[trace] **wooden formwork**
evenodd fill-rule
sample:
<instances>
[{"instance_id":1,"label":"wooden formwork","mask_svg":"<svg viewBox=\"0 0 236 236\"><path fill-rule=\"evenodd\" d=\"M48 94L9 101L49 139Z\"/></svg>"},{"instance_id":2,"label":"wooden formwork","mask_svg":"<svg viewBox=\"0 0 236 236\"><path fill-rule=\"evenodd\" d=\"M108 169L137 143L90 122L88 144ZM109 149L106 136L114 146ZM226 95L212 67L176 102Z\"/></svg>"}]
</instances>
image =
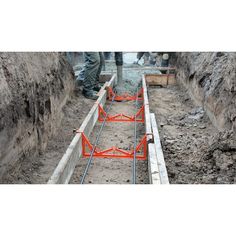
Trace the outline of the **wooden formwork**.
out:
<instances>
[{"instance_id":1,"label":"wooden formwork","mask_svg":"<svg viewBox=\"0 0 236 236\"><path fill-rule=\"evenodd\" d=\"M81 133L76 133L76 134L68 148L59 163L49 180L48 184L68 184L72 175L76 165L81 156L82 156L82 132L87 136L89 136L95 125L98 119L98 105L102 106L103 107L106 101L107 93L106 89L104 89L108 86L113 87L114 82L115 84L116 75L113 75L110 81L105 83L103 87L100 91L99 93L99 97L93 106L83 122L79 130Z\"/></svg>"},{"instance_id":2,"label":"wooden formwork","mask_svg":"<svg viewBox=\"0 0 236 236\"><path fill-rule=\"evenodd\" d=\"M155 114L153 113L151 113L150 116L152 128L154 142L155 146L154 146L156 154L157 161L159 169L160 180L161 184L169 184L169 181L166 167L164 157L160 140L159 132L158 131L158 127L156 121Z\"/></svg>"},{"instance_id":3,"label":"wooden formwork","mask_svg":"<svg viewBox=\"0 0 236 236\"><path fill-rule=\"evenodd\" d=\"M145 123L146 133L148 137L148 161L149 175L149 179L150 183L155 184L168 184L169 182L163 154L156 122L155 115L151 113L150 113L148 96L147 91L146 80L146 76L144 75L143 74L142 83L144 94L144 99L145 119Z\"/></svg>"},{"instance_id":4,"label":"wooden formwork","mask_svg":"<svg viewBox=\"0 0 236 236\"><path fill-rule=\"evenodd\" d=\"M173 85L177 83L176 82L175 74L145 74L145 77L148 85L151 86L160 86L165 87L169 85Z\"/></svg>"},{"instance_id":5,"label":"wooden formwork","mask_svg":"<svg viewBox=\"0 0 236 236\"><path fill-rule=\"evenodd\" d=\"M112 77L113 74L109 72L104 71L106 72L102 71L100 76L99 77L99 82L102 83L109 82Z\"/></svg>"},{"instance_id":6,"label":"wooden formwork","mask_svg":"<svg viewBox=\"0 0 236 236\"><path fill-rule=\"evenodd\" d=\"M147 85L152 86L160 86L165 87L169 85L173 85L176 84L176 68L174 67L156 67L156 69L162 72L166 72L162 74L154 73L145 73L145 77Z\"/></svg>"},{"instance_id":7,"label":"wooden formwork","mask_svg":"<svg viewBox=\"0 0 236 236\"><path fill-rule=\"evenodd\" d=\"M82 132L88 137L91 133L98 119L98 113L99 106L103 107L105 105L107 96L107 87L113 87L116 81L116 75L113 75L109 82L106 82L101 90L100 90L98 99L93 106L79 129L65 153L59 163L49 180L47 184L65 184L69 183L70 179L79 160L82 155ZM147 141L148 151L148 158L149 180L151 184L159 184L168 182L168 178L167 174L166 169L162 168L164 166L163 163L164 159L163 154L161 148L159 137L156 124L152 115L150 113L145 75L142 79L143 95L144 99L145 123ZM158 154L161 157L157 157Z\"/></svg>"}]
</instances>

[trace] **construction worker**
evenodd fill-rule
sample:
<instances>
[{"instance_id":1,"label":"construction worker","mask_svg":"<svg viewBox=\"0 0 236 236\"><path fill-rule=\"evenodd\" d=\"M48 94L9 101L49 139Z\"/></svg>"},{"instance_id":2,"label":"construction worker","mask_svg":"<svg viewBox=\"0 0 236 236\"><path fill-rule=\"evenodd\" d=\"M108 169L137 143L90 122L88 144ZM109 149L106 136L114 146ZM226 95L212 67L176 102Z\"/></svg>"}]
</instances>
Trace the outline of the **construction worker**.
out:
<instances>
[{"instance_id":1,"label":"construction worker","mask_svg":"<svg viewBox=\"0 0 236 236\"><path fill-rule=\"evenodd\" d=\"M168 67L169 65L169 54L165 53L162 55L161 67Z\"/></svg>"},{"instance_id":2,"label":"construction worker","mask_svg":"<svg viewBox=\"0 0 236 236\"><path fill-rule=\"evenodd\" d=\"M138 64L138 63L145 54L147 57L148 52L138 52L137 54L137 58L134 62L134 64Z\"/></svg>"},{"instance_id":3,"label":"construction worker","mask_svg":"<svg viewBox=\"0 0 236 236\"><path fill-rule=\"evenodd\" d=\"M168 67L169 65L169 54L167 53L163 53L161 57L161 67ZM162 74L166 74L168 72L166 71L162 71Z\"/></svg>"},{"instance_id":4,"label":"construction worker","mask_svg":"<svg viewBox=\"0 0 236 236\"><path fill-rule=\"evenodd\" d=\"M155 65L156 61L157 53L153 52L138 52L137 54L137 58L134 62L134 64L138 64L138 63L143 56L144 58L144 64L147 64L147 60L150 65Z\"/></svg>"},{"instance_id":5,"label":"construction worker","mask_svg":"<svg viewBox=\"0 0 236 236\"><path fill-rule=\"evenodd\" d=\"M80 77L82 77L83 85L83 89L82 93L85 97L90 99L95 100L98 98L97 93L101 88L102 87L99 83L99 77L101 73L103 65L105 64L103 52L84 52L85 63L83 68L81 72L80 73ZM122 81L123 58L123 53L121 52L115 52L115 58L117 69L117 74L118 84L120 85Z\"/></svg>"},{"instance_id":6,"label":"construction worker","mask_svg":"<svg viewBox=\"0 0 236 236\"><path fill-rule=\"evenodd\" d=\"M104 61L104 57L102 52L84 52L85 64L84 63L83 74L84 78L83 83L83 89L82 93L85 97L94 100L98 99L97 92L101 89L101 85L99 83L99 78L102 68Z\"/></svg>"}]
</instances>

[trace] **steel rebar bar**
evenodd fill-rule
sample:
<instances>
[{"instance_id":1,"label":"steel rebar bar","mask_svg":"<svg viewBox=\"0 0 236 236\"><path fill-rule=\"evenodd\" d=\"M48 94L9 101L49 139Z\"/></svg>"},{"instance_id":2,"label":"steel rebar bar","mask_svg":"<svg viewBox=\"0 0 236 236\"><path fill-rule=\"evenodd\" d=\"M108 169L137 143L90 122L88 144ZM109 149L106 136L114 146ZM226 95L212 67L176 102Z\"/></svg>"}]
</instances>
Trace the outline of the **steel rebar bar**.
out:
<instances>
[{"instance_id":1,"label":"steel rebar bar","mask_svg":"<svg viewBox=\"0 0 236 236\"><path fill-rule=\"evenodd\" d=\"M136 119L137 117L136 116L137 114L136 113L138 105L138 87L137 89L135 105L135 114L134 119L135 117L134 122L134 147L133 162L133 182L131 183L136 184L136 154L137 138L137 126L136 122L137 124Z\"/></svg>"},{"instance_id":2,"label":"steel rebar bar","mask_svg":"<svg viewBox=\"0 0 236 236\"><path fill-rule=\"evenodd\" d=\"M104 127L108 114L114 101L115 97L115 95L114 95L110 104L110 105L106 111L106 115L103 122L101 127L96 138L96 140L93 146L93 148L90 154L89 160L86 166L86 168L84 172L81 180L81 184L83 184L89 168L91 164L93 157L93 155L94 153L98 142L102 131Z\"/></svg>"}]
</instances>

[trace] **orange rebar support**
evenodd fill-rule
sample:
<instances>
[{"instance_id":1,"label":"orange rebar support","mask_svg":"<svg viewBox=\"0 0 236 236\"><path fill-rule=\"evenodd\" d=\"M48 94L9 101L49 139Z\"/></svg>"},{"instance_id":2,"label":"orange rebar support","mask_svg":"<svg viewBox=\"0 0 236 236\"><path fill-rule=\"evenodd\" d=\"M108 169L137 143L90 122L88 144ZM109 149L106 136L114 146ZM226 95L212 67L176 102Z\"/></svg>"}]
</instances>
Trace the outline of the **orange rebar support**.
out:
<instances>
[{"instance_id":1,"label":"orange rebar support","mask_svg":"<svg viewBox=\"0 0 236 236\"><path fill-rule=\"evenodd\" d=\"M134 150L127 151L114 146L111 146L113 147L103 150L98 149L100 148L95 148L94 154L93 157L96 158L133 158L134 152ZM136 157L137 159L142 160L146 160L147 156L147 142L146 135L144 135L142 139L135 149L137 154ZM83 132L82 133L82 151L83 157L87 158L90 157L90 154L93 149L93 145L91 144L89 140Z\"/></svg>"},{"instance_id":2,"label":"orange rebar support","mask_svg":"<svg viewBox=\"0 0 236 236\"><path fill-rule=\"evenodd\" d=\"M129 93L125 93L121 95L116 95L115 94L113 90L111 87L108 87L108 99L111 101L114 96L115 95L115 96L114 100L117 101L133 101L137 99L138 96L138 100L143 100L143 88L140 89L138 93L139 94L131 95L127 94Z\"/></svg>"},{"instance_id":3,"label":"orange rebar support","mask_svg":"<svg viewBox=\"0 0 236 236\"><path fill-rule=\"evenodd\" d=\"M144 123L145 118L144 111L144 106L141 107L136 114L136 115L132 116L124 115L126 114L121 113L114 115L107 115L107 117L106 116L106 112L105 111L101 106L99 103L98 108L98 121L103 122L105 117L106 118L106 122L134 122L135 120L135 116L136 116L136 122L139 122Z\"/></svg>"}]
</instances>

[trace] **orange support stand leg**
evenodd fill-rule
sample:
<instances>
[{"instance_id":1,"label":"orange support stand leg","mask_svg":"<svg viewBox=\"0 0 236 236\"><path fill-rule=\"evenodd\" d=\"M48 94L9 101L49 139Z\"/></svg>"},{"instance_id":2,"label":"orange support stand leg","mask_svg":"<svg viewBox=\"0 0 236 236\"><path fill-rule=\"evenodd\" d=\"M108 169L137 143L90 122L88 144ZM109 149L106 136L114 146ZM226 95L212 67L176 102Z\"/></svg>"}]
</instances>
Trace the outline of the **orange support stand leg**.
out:
<instances>
[{"instance_id":1,"label":"orange support stand leg","mask_svg":"<svg viewBox=\"0 0 236 236\"><path fill-rule=\"evenodd\" d=\"M102 105L98 105L98 113L99 113L98 117L98 121L103 122L105 117L106 118L106 122L133 122L135 121L135 117L136 115L136 122L139 122L144 123L145 118L144 115L144 106L143 106L139 109L135 116L130 116L126 115L122 113L114 115L107 115L107 117L106 116L106 112L104 110L101 106Z\"/></svg>"},{"instance_id":2,"label":"orange support stand leg","mask_svg":"<svg viewBox=\"0 0 236 236\"><path fill-rule=\"evenodd\" d=\"M103 150L98 149L100 148L95 148L94 155L93 153L93 158L132 158L133 160L134 150L127 151L113 146L113 147ZM147 144L146 135L144 135L144 136L136 148L136 158L139 160L146 160L147 156ZM93 146L85 135L86 134L82 133L82 149L83 157L87 158L90 157L90 154L93 149Z\"/></svg>"}]
</instances>

